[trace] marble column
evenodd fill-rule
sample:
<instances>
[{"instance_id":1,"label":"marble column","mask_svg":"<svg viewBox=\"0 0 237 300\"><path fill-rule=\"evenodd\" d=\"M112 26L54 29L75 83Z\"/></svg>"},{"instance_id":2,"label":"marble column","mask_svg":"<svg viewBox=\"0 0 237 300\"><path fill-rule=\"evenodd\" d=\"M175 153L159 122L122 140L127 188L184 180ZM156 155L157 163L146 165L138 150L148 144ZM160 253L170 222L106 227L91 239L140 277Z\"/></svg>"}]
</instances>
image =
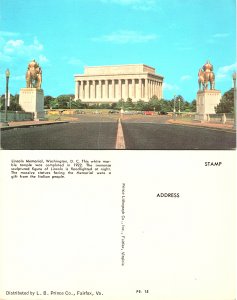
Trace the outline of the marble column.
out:
<instances>
[{"instance_id":1,"label":"marble column","mask_svg":"<svg viewBox=\"0 0 237 300\"><path fill-rule=\"evenodd\" d=\"M145 99L148 99L148 79L145 79Z\"/></svg>"},{"instance_id":2,"label":"marble column","mask_svg":"<svg viewBox=\"0 0 237 300\"><path fill-rule=\"evenodd\" d=\"M82 98L85 99L85 80L83 80L82 83Z\"/></svg>"},{"instance_id":3,"label":"marble column","mask_svg":"<svg viewBox=\"0 0 237 300\"><path fill-rule=\"evenodd\" d=\"M151 99L153 95L153 80L151 80Z\"/></svg>"},{"instance_id":4,"label":"marble column","mask_svg":"<svg viewBox=\"0 0 237 300\"><path fill-rule=\"evenodd\" d=\"M100 99L101 101L102 95L102 80L99 80L99 92L98 99Z\"/></svg>"},{"instance_id":5,"label":"marble column","mask_svg":"<svg viewBox=\"0 0 237 300\"><path fill-rule=\"evenodd\" d=\"M89 91L90 99L93 99L93 80L90 80L90 82L89 89L90 87Z\"/></svg>"},{"instance_id":6,"label":"marble column","mask_svg":"<svg viewBox=\"0 0 237 300\"><path fill-rule=\"evenodd\" d=\"M136 92L135 87L136 89L135 80L136 79L132 79L132 95L133 101L136 97Z\"/></svg>"},{"instance_id":7,"label":"marble column","mask_svg":"<svg viewBox=\"0 0 237 300\"><path fill-rule=\"evenodd\" d=\"M75 99L76 101L79 97L79 82L77 81L75 81Z\"/></svg>"},{"instance_id":8,"label":"marble column","mask_svg":"<svg viewBox=\"0 0 237 300\"><path fill-rule=\"evenodd\" d=\"M150 88L149 83L150 85L149 79L147 79L147 98L149 101L150 92Z\"/></svg>"},{"instance_id":9,"label":"marble column","mask_svg":"<svg viewBox=\"0 0 237 300\"><path fill-rule=\"evenodd\" d=\"M86 81L83 81L83 98L86 99Z\"/></svg>"},{"instance_id":10,"label":"marble column","mask_svg":"<svg viewBox=\"0 0 237 300\"><path fill-rule=\"evenodd\" d=\"M152 79L151 84L151 98L154 94L154 81Z\"/></svg>"},{"instance_id":11,"label":"marble column","mask_svg":"<svg viewBox=\"0 0 237 300\"><path fill-rule=\"evenodd\" d=\"M91 82L92 81L88 80L88 98L91 99L92 98L91 91Z\"/></svg>"},{"instance_id":12,"label":"marble column","mask_svg":"<svg viewBox=\"0 0 237 300\"><path fill-rule=\"evenodd\" d=\"M81 99L81 81L78 81L78 99Z\"/></svg>"},{"instance_id":13,"label":"marble column","mask_svg":"<svg viewBox=\"0 0 237 300\"><path fill-rule=\"evenodd\" d=\"M84 92L85 86L84 81L85 80L81 81L81 99L84 99L85 97L85 93Z\"/></svg>"},{"instance_id":14,"label":"marble column","mask_svg":"<svg viewBox=\"0 0 237 300\"><path fill-rule=\"evenodd\" d=\"M113 100L115 97L115 81L116 80L112 79L112 86L111 90L112 92L112 96L111 96Z\"/></svg>"},{"instance_id":15,"label":"marble column","mask_svg":"<svg viewBox=\"0 0 237 300\"><path fill-rule=\"evenodd\" d=\"M78 95L79 99L82 99L82 81L79 81L78 84Z\"/></svg>"},{"instance_id":16,"label":"marble column","mask_svg":"<svg viewBox=\"0 0 237 300\"><path fill-rule=\"evenodd\" d=\"M95 80L93 80L92 83L92 94L91 95L92 99L96 99L96 95L95 84Z\"/></svg>"},{"instance_id":17,"label":"marble column","mask_svg":"<svg viewBox=\"0 0 237 300\"><path fill-rule=\"evenodd\" d=\"M118 86L119 89L118 92L119 101L122 97L122 80L121 79L117 80L119 81Z\"/></svg>"},{"instance_id":18,"label":"marble column","mask_svg":"<svg viewBox=\"0 0 237 300\"><path fill-rule=\"evenodd\" d=\"M142 98L142 79L139 79L139 96L141 100Z\"/></svg>"},{"instance_id":19,"label":"marble column","mask_svg":"<svg viewBox=\"0 0 237 300\"><path fill-rule=\"evenodd\" d=\"M105 95L106 101L109 97L109 80L105 80Z\"/></svg>"},{"instance_id":20,"label":"marble column","mask_svg":"<svg viewBox=\"0 0 237 300\"><path fill-rule=\"evenodd\" d=\"M85 94L85 98L88 99L89 99L89 82L87 79L86 83Z\"/></svg>"},{"instance_id":21,"label":"marble column","mask_svg":"<svg viewBox=\"0 0 237 300\"><path fill-rule=\"evenodd\" d=\"M125 79L125 101L126 101L128 97L129 99L129 92L128 87L129 89L129 84L128 79Z\"/></svg>"}]
</instances>

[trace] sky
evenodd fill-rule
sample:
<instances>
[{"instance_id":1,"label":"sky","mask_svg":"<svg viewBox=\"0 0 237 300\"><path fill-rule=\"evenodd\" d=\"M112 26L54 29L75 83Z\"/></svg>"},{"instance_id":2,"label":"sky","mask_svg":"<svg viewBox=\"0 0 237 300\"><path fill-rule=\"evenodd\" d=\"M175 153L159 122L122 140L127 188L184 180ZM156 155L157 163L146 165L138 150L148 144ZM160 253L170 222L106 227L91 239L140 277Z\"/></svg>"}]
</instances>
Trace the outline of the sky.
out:
<instances>
[{"instance_id":1,"label":"sky","mask_svg":"<svg viewBox=\"0 0 237 300\"><path fill-rule=\"evenodd\" d=\"M216 88L223 93L233 87L232 75L236 68L236 40L235 21L236 15L235 0L105 0L0 0L0 94L5 94L5 70L9 67L10 73L9 87L11 94L19 93L20 89L26 86L25 77L27 66L30 60L34 59L42 66L43 78L42 87L45 95L58 96L62 94L74 93L74 74L84 74L84 66L96 66L126 64L145 64L155 68L157 74L164 76L163 95L165 99L171 99L176 95L182 95L186 101L191 101L196 98L198 87L198 71L209 59L213 65L216 78Z\"/></svg>"}]
</instances>

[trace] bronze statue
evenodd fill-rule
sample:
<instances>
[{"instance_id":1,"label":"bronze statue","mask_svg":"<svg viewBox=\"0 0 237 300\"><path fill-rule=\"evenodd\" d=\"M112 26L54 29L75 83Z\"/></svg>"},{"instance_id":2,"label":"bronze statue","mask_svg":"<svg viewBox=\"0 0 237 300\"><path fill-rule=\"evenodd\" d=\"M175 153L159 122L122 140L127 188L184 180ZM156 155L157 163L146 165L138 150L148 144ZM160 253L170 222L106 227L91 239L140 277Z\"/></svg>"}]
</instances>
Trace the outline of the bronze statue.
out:
<instances>
[{"instance_id":1,"label":"bronze statue","mask_svg":"<svg viewBox=\"0 0 237 300\"><path fill-rule=\"evenodd\" d=\"M42 80L42 70L38 63L34 60L33 60L28 64L28 68L26 74L26 87L29 88L41 88Z\"/></svg>"},{"instance_id":2,"label":"bronze statue","mask_svg":"<svg viewBox=\"0 0 237 300\"><path fill-rule=\"evenodd\" d=\"M203 88L203 90L207 90L208 88L208 82L210 82L210 88L211 90L215 89L215 76L213 70L213 65L209 62L211 61L207 61L205 65L200 69L199 68L198 76L199 90L201 90L201 85Z\"/></svg>"},{"instance_id":3,"label":"bronze statue","mask_svg":"<svg viewBox=\"0 0 237 300\"><path fill-rule=\"evenodd\" d=\"M199 90L201 90L201 86L204 86L204 72L202 68L200 68L198 74L198 80L199 86Z\"/></svg>"}]
</instances>

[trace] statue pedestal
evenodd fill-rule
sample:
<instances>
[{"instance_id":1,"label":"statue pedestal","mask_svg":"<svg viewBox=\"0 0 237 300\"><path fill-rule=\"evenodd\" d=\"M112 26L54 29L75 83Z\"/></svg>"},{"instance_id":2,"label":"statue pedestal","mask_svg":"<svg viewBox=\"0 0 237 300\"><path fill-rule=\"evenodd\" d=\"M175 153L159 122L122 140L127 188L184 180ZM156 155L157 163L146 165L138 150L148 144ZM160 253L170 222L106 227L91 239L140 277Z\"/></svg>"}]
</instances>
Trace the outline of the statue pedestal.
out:
<instances>
[{"instance_id":1,"label":"statue pedestal","mask_svg":"<svg viewBox=\"0 0 237 300\"><path fill-rule=\"evenodd\" d=\"M221 97L221 92L218 90L205 90L203 91L198 91L197 94L197 114L200 115L215 114L215 107L219 104Z\"/></svg>"},{"instance_id":2,"label":"statue pedestal","mask_svg":"<svg viewBox=\"0 0 237 300\"><path fill-rule=\"evenodd\" d=\"M26 112L30 112L34 113L34 120L43 120L45 116L44 111L44 93L42 89L30 88L21 88L20 92L19 103L24 111Z\"/></svg>"}]
</instances>

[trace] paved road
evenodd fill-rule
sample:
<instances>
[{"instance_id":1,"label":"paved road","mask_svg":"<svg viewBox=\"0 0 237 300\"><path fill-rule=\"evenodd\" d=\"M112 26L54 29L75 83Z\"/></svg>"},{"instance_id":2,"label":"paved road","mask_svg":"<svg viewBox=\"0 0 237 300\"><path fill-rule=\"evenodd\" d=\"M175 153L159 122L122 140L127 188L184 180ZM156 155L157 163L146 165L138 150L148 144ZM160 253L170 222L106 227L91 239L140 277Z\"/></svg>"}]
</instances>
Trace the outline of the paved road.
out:
<instances>
[{"instance_id":1,"label":"paved road","mask_svg":"<svg viewBox=\"0 0 237 300\"><path fill-rule=\"evenodd\" d=\"M36 150L55 150L59 149L63 150L70 149L115 149L118 124L115 116L104 119L100 116L89 120L88 117L81 118L80 122L24 128L6 130L1 132L1 145L3 149ZM179 150L184 149L188 150L199 149L234 149L236 146L235 133L227 130L181 125L175 125L166 123L167 117L160 117L160 118L149 116L145 117L135 116L124 116L122 119L122 125L126 149L136 149Z\"/></svg>"},{"instance_id":2,"label":"paved road","mask_svg":"<svg viewBox=\"0 0 237 300\"><path fill-rule=\"evenodd\" d=\"M70 150L79 149L114 149L116 144L117 122L107 122L101 123L94 122L96 123L78 123L50 125L35 127L12 129L1 132L1 145L3 149L34 150L36 149L41 150L65 150L72 149Z\"/></svg>"},{"instance_id":3,"label":"paved road","mask_svg":"<svg viewBox=\"0 0 237 300\"><path fill-rule=\"evenodd\" d=\"M225 130L216 129L182 125L163 124L147 123L133 123L124 121L122 124L126 149L138 149L179 150L191 150L198 149L209 150L214 149L218 150L225 149L231 149L236 148L235 133Z\"/></svg>"}]
</instances>

